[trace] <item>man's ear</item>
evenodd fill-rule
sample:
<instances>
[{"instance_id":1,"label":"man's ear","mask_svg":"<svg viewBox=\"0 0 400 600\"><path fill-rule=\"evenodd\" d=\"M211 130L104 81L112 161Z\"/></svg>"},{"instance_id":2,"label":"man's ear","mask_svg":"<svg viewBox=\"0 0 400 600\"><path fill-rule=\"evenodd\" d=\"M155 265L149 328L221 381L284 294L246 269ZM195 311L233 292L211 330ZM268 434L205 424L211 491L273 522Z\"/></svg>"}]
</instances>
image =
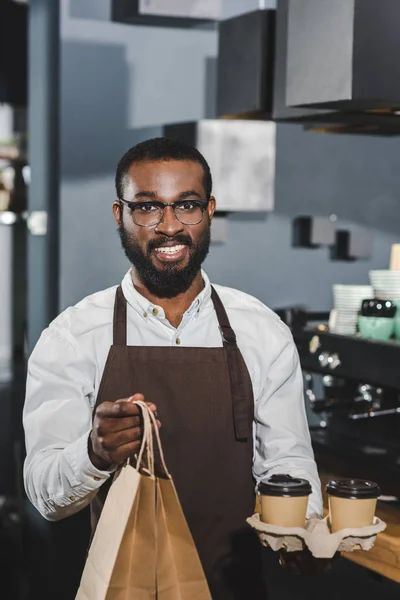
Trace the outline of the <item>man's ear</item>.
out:
<instances>
[{"instance_id":1,"label":"man's ear","mask_svg":"<svg viewBox=\"0 0 400 600\"><path fill-rule=\"evenodd\" d=\"M118 201L114 201L113 205L112 206L112 211L116 222L118 226L121 224L122 216L122 209L121 205Z\"/></svg>"},{"instance_id":2,"label":"man's ear","mask_svg":"<svg viewBox=\"0 0 400 600\"><path fill-rule=\"evenodd\" d=\"M216 201L214 197L212 196L211 195L207 208L210 220L212 220L214 214L216 209Z\"/></svg>"}]
</instances>

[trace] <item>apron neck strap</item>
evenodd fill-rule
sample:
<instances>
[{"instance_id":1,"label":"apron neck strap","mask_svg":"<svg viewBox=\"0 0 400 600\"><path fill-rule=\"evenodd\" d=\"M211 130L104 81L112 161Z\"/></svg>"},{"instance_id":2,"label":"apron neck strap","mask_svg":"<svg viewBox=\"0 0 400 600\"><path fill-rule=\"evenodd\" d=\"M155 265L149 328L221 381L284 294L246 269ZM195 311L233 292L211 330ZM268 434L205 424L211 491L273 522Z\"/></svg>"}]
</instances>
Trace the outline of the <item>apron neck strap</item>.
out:
<instances>
[{"instance_id":1,"label":"apron neck strap","mask_svg":"<svg viewBox=\"0 0 400 600\"><path fill-rule=\"evenodd\" d=\"M127 342L127 303L122 290L122 286L119 286L116 292L114 308L113 325L113 345L126 346Z\"/></svg>"},{"instance_id":2,"label":"apron neck strap","mask_svg":"<svg viewBox=\"0 0 400 600\"><path fill-rule=\"evenodd\" d=\"M248 410L247 393L245 387L245 379L242 366L240 350L237 345L235 333L231 327L227 314L222 302L214 288L212 287L211 297L213 302L217 317L227 358L231 387L235 433L236 439L246 441L252 434L251 429L251 425L249 426Z\"/></svg>"},{"instance_id":3,"label":"apron neck strap","mask_svg":"<svg viewBox=\"0 0 400 600\"><path fill-rule=\"evenodd\" d=\"M231 326L225 309L220 298L215 290L213 286L211 286L211 297L216 313L223 342L224 347L227 347L227 345L236 345L236 336Z\"/></svg>"}]
</instances>

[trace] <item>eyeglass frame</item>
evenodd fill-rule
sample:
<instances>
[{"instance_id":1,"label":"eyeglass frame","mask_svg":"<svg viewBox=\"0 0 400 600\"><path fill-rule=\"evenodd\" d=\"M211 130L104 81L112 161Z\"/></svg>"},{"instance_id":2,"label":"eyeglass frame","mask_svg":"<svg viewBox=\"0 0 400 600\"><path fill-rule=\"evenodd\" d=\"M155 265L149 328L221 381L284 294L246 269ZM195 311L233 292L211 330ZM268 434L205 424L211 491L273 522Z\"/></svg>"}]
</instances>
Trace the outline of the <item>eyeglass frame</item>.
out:
<instances>
[{"instance_id":1,"label":"eyeglass frame","mask_svg":"<svg viewBox=\"0 0 400 600\"><path fill-rule=\"evenodd\" d=\"M178 200L172 203L164 203L160 201L149 200L138 202L131 202L118 197L118 201L131 208L133 221L136 225L142 227L155 227L162 221L166 207L172 207L174 210L175 217L182 225L199 225L204 219L204 214L209 204L210 200L197 198L193 199L189 198ZM202 219L196 223L188 224L181 222L176 212L177 205L181 204L187 202L199 203L202 211ZM149 225L145 225L137 223L134 216L135 210L136 207L145 205L147 204L157 205L162 211L160 219L155 223Z\"/></svg>"}]
</instances>

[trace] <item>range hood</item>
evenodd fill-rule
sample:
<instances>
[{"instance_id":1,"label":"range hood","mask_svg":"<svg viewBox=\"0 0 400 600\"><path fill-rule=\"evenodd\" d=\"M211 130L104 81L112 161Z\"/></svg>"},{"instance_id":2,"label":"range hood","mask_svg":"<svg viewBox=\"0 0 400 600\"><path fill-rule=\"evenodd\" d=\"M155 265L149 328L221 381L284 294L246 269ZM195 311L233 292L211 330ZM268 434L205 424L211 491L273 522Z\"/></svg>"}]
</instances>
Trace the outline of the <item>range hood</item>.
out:
<instances>
[{"instance_id":1,"label":"range hood","mask_svg":"<svg viewBox=\"0 0 400 600\"><path fill-rule=\"evenodd\" d=\"M277 10L258 10L219 22L218 78L217 87L217 115L223 118L238 119L272 119L276 121L304 123L324 122L337 119L337 111L289 107L286 103L286 76L288 0L277 0Z\"/></svg>"},{"instance_id":2,"label":"range hood","mask_svg":"<svg viewBox=\"0 0 400 600\"><path fill-rule=\"evenodd\" d=\"M361 92L369 89L364 82L369 72L389 44L374 38L377 46L365 47L369 33L364 40L365 61L355 63L352 72L356 75L355 66L363 66L364 80L357 76L353 94L358 94L357 105L348 101L322 101L321 95L327 91L330 79L328 69L322 74L315 75L315 66L309 51L301 63L301 47L298 37L306 43L311 34L299 17L309 4L318 7L318 13L331 14L335 6L342 8L342 30L338 27L333 31L322 30L320 20L313 19L309 29L322 37L329 35L336 40L341 39L343 27L349 33L353 32L352 39L358 42L359 34L354 39L354 32L362 31L362 26L369 22L366 17L379 6L394 17L400 14L400 0L389 0L382 3L376 0L277 0L277 11L261 10L220 22L220 31L218 69L218 115L225 118L270 119L279 122L303 124L307 131L371 135L400 135L400 119L396 112L397 105L392 99L396 97L395 88L400 87L400 72L391 86L391 95L387 86L378 104L374 101L369 104L359 102ZM392 73L397 69L396 60L400 52L385 60ZM347 73L353 64L347 50L339 64L347 63ZM313 96L304 89L308 80L313 82ZM400 49L400 33L395 43ZM395 18L391 30L396 29L397 20ZM385 47L377 52L378 42ZM355 22L362 24L355 29ZM396 7L395 13L391 9L392 5ZM360 57L361 45L357 50ZM300 76L300 65L303 70ZM381 15L380 23L384 22ZM297 71L294 65L299 65Z\"/></svg>"},{"instance_id":3,"label":"range hood","mask_svg":"<svg viewBox=\"0 0 400 600\"><path fill-rule=\"evenodd\" d=\"M342 123L323 129L348 133L389 134L400 133L400 38L398 26L400 19L400 2L395 0L290 0L286 0L287 9L286 105L291 108L320 109L338 111Z\"/></svg>"},{"instance_id":4,"label":"range hood","mask_svg":"<svg viewBox=\"0 0 400 600\"><path fill-rule=\"evenodd\" d=\"M400 110L400 2L396 0L300 0L289 0L288 22L287 78L286 99L289 106L315 107L358 112L365 111Z\"/></svg>"},{"instance_id":5,"label":"range hood","mask_svg":"<svg viewBox=\"0 0 400 600\"><path fill-rule=\"evenodd\" d=\"M270 121L207 119L201 121L166 125L163 134L167 137L180 140L195 146L205 157L210 166L213 180L213 194L217 198L217 212L261 212L273 210L274 206L275 165L276 147L276 125Z\"/></svg>"},{"instance_id":6,"label":"range hood","mask_svg":"<svg viewBox=\"0 0 400 600\"><path fill-rule=\"evenodd\" d=\"M275 53L275 63L273 87L271 91L273 95L273 106L272 117L275 121L301 123L309 123L319 122L319 119L325 123L337 117L336 111L289 107L286 101L287 73L288 24L288 16L289 0L278 0L276 14Z\"/></svg>"},{"instance_id":7,"label":"range hood","mask_svg":"<svg viewBox=\"0 0 400 600\"><path fill-rule=\"evenodd\" d=\"M115 21L130 24L170 27L192 27L209 25L214 28L216 19L217 20L221 17L223 0L118 0L112 0L112 20Z\"/></svg>"}]
</instances>

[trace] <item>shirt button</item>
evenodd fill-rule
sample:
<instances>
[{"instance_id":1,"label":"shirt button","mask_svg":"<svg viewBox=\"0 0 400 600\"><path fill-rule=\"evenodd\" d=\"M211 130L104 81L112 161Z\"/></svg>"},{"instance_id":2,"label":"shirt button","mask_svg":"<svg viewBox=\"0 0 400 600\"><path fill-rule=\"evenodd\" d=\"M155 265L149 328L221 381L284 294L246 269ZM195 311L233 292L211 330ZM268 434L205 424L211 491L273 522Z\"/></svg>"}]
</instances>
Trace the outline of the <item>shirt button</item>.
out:
<instances>
[{"instance_id":1,"label":"shirt button","mask_svg":"<svg viewBox=\"0 0 400 600\"><path fill-rule=\"evenodd\" d=\"M144 318L147 318L148 317L148 313L146 312L144 312L143 315Z\"/></svg>"},{"instance_id":2,"label":"shirt button","mask_svg":"<svg viewBox=\"0 0 400 600\"><path fill-rule=\"evenodd\" d=\"M176 340L176 344L179 345L181 344L181 341L178 337Z\"/></svg>"},{"instance_id":3,"label":"shirt button","mask_svg":"<svg viewBox=\"0 0 400 600\"><path fill-rule=\"evenodd\" d=\"M72 495L69 497L70 501L73 501L71 502L75 501L75 496Z\"/></svg>"},{"instance_id":4,"label":"shirt button","mask_svg":"<svg viewBox=\"0 0 400 600\"><path fill-rule=\"evenodd\" d=\"M96 481L100 481L101 479L101 477L97 476L93 476L93 479Z\"/></svg>"},{"instance_id":5,"label":"shirt button","mask_svg":"<svg viewBox=\"0 0 400 600\"><path fill-rule=\"evenodd\" d=\"M157 315L159 311L158 310L157 308L153 308L153 315Z\"/></svg>"}]
</instances>

